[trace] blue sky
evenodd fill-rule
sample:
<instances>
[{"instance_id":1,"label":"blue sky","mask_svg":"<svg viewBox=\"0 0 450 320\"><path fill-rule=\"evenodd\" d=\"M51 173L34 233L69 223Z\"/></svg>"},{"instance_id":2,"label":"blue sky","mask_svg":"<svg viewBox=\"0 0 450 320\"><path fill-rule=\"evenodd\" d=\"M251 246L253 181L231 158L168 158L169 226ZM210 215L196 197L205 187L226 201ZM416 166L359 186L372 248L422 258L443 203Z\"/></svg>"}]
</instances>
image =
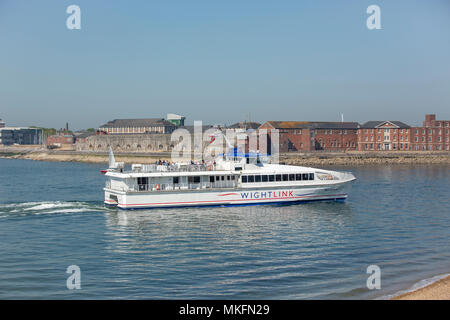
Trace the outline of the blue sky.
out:
<instances>
[{"instance_id":1,"label":"blue sky","mask_svg":"<svg viewBox=\"0 0 450 320\"><path fill-rule=\"evenodd\" d=\"M269 120L313 120L338 121L342 112L346 121L401 120L413 125L421 123L425 113L436 113L439 119L450 119L450 1L446 0L346 0L338 1L312 0L308 1L240 0L217 1L189 0L156 1L56 0L29 1L23 0L0 0L0 117L9 125L33 125L62 128L67 120L74 129L96 127L114 118L165 117L166 113L178 113L187 116L187 121L202 120L206 123L230 123L249 119L262 122ZM81 30L67 30L66 25L66 8L72 4L80 5L82 15ZM367 7L373 4L380 5L382 30L366 29Z\"/></svg>"}]
</instances>

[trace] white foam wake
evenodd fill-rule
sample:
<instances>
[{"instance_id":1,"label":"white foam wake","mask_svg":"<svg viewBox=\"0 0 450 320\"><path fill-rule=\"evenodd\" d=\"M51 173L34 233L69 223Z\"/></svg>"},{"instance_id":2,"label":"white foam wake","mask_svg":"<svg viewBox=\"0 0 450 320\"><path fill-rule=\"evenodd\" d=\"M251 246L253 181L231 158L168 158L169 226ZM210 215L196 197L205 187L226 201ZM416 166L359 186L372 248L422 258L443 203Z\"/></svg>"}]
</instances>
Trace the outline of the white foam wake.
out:
<instances>
[{"instance_id":1,"label":"white foam wake","mask_svg":"<svg viewBox=\"0 0 450 320\"><path fill-rule=\"evenodd\" d=\"M28 202L20 203L0 204L0 217L5 217L13 215L30 214L39 215L44 214L67 213L87 212L98 211L103 211L106 209L101 205L91 203L83 202L76 202L54 201L44 201L40 202Z\"/></svg>"},{"instance_id":2,"label":"white foam wake","mask_svg":"<svg viewBox=\"0 0 450 320\"><path fill-rule=\"evenodd\" d=\"M442 274L434 276L433 277L421 280L416 283L409 288L405 290L401 290L393 294L388 295L378 298L381 300L388 300L403 294L412 292L426 287L436 282L449 276L450 276L450 272L446 274Z\"/></svg>"}]
</instances>

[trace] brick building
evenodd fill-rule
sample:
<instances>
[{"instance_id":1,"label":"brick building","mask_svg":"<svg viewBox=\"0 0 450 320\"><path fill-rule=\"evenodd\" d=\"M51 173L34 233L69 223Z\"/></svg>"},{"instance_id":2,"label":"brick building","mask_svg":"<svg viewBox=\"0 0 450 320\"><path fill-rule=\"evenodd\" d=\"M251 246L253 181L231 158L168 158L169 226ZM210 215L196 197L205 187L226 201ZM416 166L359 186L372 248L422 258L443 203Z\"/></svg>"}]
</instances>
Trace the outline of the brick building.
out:
<instances>
[{"instance_id":1,"label":"brick building","mask_svg":"<svg viewBox=\"0 0 450 320\"><path fill-rule=\"evenodd\" d=\"M260 130L265 128L270 139L270 130L277 129L279 133L279 152L298 152L321 151L344 151L357 149L357 133L359 125L357 122L312 122L290 121L268 121L259 127Z\"/></svg>"},{"instance_id":2,"label":"brick building","mask_svg":"<svg viewBox=\"0 0 450 320\"><path fill-rule=\"evenodd\" d=\"M70 144L70 145L75 143L75 139L74 135L68 134L58 134L56 135L52 135L48 137L47 136L46 143L48 145L66 145Z\"/></svg>"},{"instance_id":3,"label":"brick building","mask_svg":"<svg viewBox=\"0 0 450 320\"><path fill-rule=\"evenodd\" d=\"M411 150L411 127L403 122L397 121L370 121L363 124L358 130L358 150L363 151L374 151L389 150L406 151Z\"/></svg>"},{"instance_id":4,"label":"brick building","mask_svg":"<svg viewBox=\"0 0 450 320\"><path fill-rule=\"evenodd\" d=\"M411 129L412 135L411 133L412 150L419 151L426 151L424 150L433 151L450 151L450 120L436 120L436 115L432 114L425 115L425 120L422 127L415 127Z\"/></svg>"}]
</instances>

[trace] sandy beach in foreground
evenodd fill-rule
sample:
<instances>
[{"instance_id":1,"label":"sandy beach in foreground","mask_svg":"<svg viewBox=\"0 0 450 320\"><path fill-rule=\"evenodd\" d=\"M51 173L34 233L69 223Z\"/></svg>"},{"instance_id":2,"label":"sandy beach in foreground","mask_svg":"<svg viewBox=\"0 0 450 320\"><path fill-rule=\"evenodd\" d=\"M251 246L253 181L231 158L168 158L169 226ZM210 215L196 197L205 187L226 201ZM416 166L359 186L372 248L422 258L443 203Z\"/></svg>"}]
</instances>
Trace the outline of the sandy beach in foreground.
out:
<instances>
[{"instance_id":1,"label":"sandy beach in foreground","mask_svg":"<svg viewBox=\"0 0 450 320\"><path fill-rule=\"evenodd\" d=\"M398 295L392 299L394 300L450 300L450 276L439 280L423 288L410 292Z\"/></svg>"}]
</instances>

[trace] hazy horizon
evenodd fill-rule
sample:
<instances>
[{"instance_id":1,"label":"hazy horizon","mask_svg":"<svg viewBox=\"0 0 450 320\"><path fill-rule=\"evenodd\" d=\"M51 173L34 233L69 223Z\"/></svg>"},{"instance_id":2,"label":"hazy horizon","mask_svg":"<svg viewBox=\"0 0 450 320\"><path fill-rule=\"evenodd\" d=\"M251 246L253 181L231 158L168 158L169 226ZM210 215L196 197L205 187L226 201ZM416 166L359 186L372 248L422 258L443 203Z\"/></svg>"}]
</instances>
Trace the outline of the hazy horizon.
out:
<instances>
[{"instance_id":1,"label":"hazy horizon","mask_svg":"<svg viewBox=\"0 0 450 320\"><path fill-rule=\"evenodd\" d=\"M450 120L450 2L446 0L402 0L390 2L380 0L342 1L246 1L211 2L206 0L161 2L151 1L76 1L49 0L36 2L20 0L0 0L0 37L4 48L0 52L0 118L9 126L36 126L62 128L68 122L71 129L96 128L116 118L165 118L168 112L186 116L187 125L201 119L204 124L229 124L246 120L262 122L273 120L324 121L340 121L342 112L346 121L397 120L413 126L422 124L425 114L434 113L438 119ZM81 30L68 30L66 26L66 8L73 3L81 7ZM366 27L367 7L374 4L381 7L381 30L370 30Z\"/></svg>"}]
</instances>

